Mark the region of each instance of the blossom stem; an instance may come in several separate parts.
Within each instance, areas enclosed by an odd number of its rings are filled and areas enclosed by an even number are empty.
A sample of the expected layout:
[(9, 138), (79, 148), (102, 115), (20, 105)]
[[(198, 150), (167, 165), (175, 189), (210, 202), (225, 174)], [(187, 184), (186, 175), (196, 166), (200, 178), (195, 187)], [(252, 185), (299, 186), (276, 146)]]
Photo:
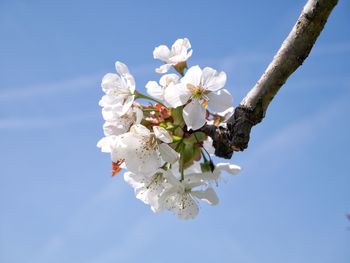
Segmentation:
[(181, 177), (180, 181), (181, 183), (184, 179), (184, 170), (182, 167), (181, 172)]
[(152, 109), (146, 108), (148, 109), (142, 109), (143, 112), (150, 112), (154, 111), (155, 112), (159, 112), (159, 110), (158, 109), (150, 108)]
[[(212, 158), (211, 157), (209, 153), (206, 149), (206, 148), (202, 146), (201, 153), (205, 163), (206, 162), (208, 161), (208, 160), (205, 155), (204, 152), (206, 153), (209, 159), (209, 163), (212, 164), (213, 164)], [(199, 141), (195, 133), (194, 132), (194, 136), (197, 141), (198, 144), (199, 142)], [(213, 168), (212, 171), (213, 173)]]
[(135, 91), (135, 99), (139, 99), (138, 98), (150, 100), (157, 103), (158, 104), (162, 105), (162, 106), (167, 108), (163, 103), (156, 99), (143, 94), (137, 91)]

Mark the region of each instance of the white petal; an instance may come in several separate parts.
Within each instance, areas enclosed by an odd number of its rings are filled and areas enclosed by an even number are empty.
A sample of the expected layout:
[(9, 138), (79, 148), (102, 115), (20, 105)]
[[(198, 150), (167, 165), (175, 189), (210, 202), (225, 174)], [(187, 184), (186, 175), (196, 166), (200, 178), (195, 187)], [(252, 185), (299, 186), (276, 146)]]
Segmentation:
[(103, 152), (110, 153), (112, 149), (112, 145), (114, 137), (110, 136), (106, 137), (105, 137), (98, 141), (100, 142), (97, 143), (97, 147), (100, 148), (101, 148), (101, 152)]
[(171, 143), (173, 141), (171, 136), (168, 131), (164, 128), (159, 126), (153, 126), (153, 131), (156, 137), (160, 140), (166, 143)]
[(116, 163), (124, 159), (123, 156), (122, 158), (119, 151), (112, 151), (111, 154), (111, 160)]
[(153, 54), (154, 59), (158, 59), (162, 61), (167, 62), (169, 58), (170, 52), (170, 51), (168, 47), (164, 45), (160, 45), (154, 49)]
[(206, 140), (203, 141), (203, 148), (206, 149), (206, 150), (210, 155), (214, 155), (215, 151), (215, 148), (213, 146), (213, 142), (212, 138), (208, 136)]
[(190, 189), (195, 188), (201, 186), (207, 186), (208, 184), (208, 182), (202, 179), (202, 173), (195, 173), (193, 174), (186, 174), (183, 182), (182, 182), (185, 186), (186, 189)]
[(135, 118), (135, 122), (133, 123), (137, 124), (140, 124), (143, 118), (143, 112), (140, 108), (136, 107), (134, 110), (136, 116)]
[(120, 116), (122, 116), (124, 115), (124, 111), (123, 109), (124, 105), (122, 104), (116, 104), (112, 105), (108, 105), (104, 107), (103, 106), (102, 112), (103, 118), (107, 121), (114, 121), (120, 118)]
[(131, 94), (133, 94), (135, 90), (135, 82), (134, 78), (130, 73), (128, 67), (123, 63), (119, 61), (118, 60), (115, 64), (116, 70), (122, 77), (123, 80), (125, 84), (124, 83), (125, 88), (127, 88)]
[(102, 90), (107, 94), (111, 93), (112, 90), (117, 89), (123, 86), (121, 78), (116, 74), (111, 73), (107, 73), (103, 78), (101, 84)]
[(123, 119), (119, 122), (115, 122), (106, 121), (103, 126), (104, 134), (107, 136), (116, 135), (120, 135), (127, 132), (128, 131), (130, 127), (132, 122), (131, 120)]
[(117, 104), (122, 104), (124, 100), (124, 96), (105, 95), (104, 95), (99, 102), (100, 107), (113, 106)]
[(184, 38), (183, 41), (183, 46), (188, 49), (192, 48), (191, 47), (191, 46), (190, 42), (188, 38)]
[(206, 111), (204, 107), (202, 106), (198, 100), (193, 100), (183, 108), (183, 117), (189, 131), (190, 129), (195, 130), (196, 130), (202, 127), (206, 122)]
[(233, 175), (239, 174), (238, 173), (242, 170), (240, 169), (242, 168), (237, 165), (232, 164), (228, 163), (219, 163), (215, 165), (214, 173), (217, 172), (225, 171)]
[(191, 84), (195, 86), (199, 86), (201, 81), (202, 71), (198, 65), (197, 66), (193, 66), (187, 70), (186, 74), (185, 75), (181, 80), (181, 83), (187, 84)]
[(148, 137), (150, 136), (150, 131), (144, 126), (140, 124), (136, 124), (131, 127), (130, 132), (137, 135)]
[(186, 38), (182, 39), (177, 39), (172, 46), (172, 50), (179, 50), (183, 48), (187, 49), (191, 48), (191, 46), (190, 41)]
[(176, 206), (172, 207), (171, 211), (175, 212), (180, 219), (184, 219), (186, 220), (195, 218), (198, 214), (199, 210), (198, 206), (193, 198), (188, 194), (184, 194), (180, 196), (179, 196), (176, 201)]
[[(163, 162), (160, 157), (158, 153), (155, 151), (150, 150), (146, 150), (142, 151), (139, 147), (133, 147), (134, 151), (131, 150), (133, 149), (128, 149), (128, 154), (127, 155), (125, 159), (125, 163), (128, 170), (134, 173), (138, 174), (142, 174), (147, 176), (151, 176), (152, 175), (162, 166)], [(128, 148), (130, 147), (130, 144), (128, 144)], [(137, 149), (138, 151), (135, 150)]]
[(139, 189), (136, 195), (137, 198), (150, 205), (152, 210), (155, 212), (159, 212), (159, 211), (163, 210), (164, 205), (162, 205), (161, 198), (161, 196), (166, 189), (168, 184), (167, 183), (164, 176), (164, 170), (158, 170), (153, 176), (146, 178), (143, 187)]
[(119, 61), (116, 61), (115, 65), (116, 69), (117, 72), (122, 76), (128, 74), (130, 74), (129, 71), (128, 67), (123, 63)]
[(193, 50), (191, 50), (185, 55), (184, 60), (186, 61), (192, 56)]
[(219, 171), (216, 171), (212, 172), (206, 172), (202, 173), (199, 175), (202, 180), (207, 182), (207, 183), (211, 181), (217, 181), (220, 177), (220, 173)]
[(209, 204), (210, 205), (214, 205), (218, 204), (219, 200), (217, 195), (213, 188), (209, 187), (203, 191), (192, 191), (191, 194), (195, 197)]
[(164, 98), (167, 103), (173, 108), (175, 108), (183, 105), (187, 103), (191, 96), (191, 92), (188, 90), (186, 86), (181, 83), (177, 83), (179, 84), (169, 86), (169, 87), (165, 89), (164, 94)]
[(131, 187), (135, 189), (138, 188), (142, 187), (144, 183), (145, 179), (146, 178), (142, 175), (138, 175), (134, 173), (130, 172), (125, 172), (124, 174), (124, 178), (125, 182), (127, 182)]
[(179, 154), (167, 144), (165, 143), (163, 143), (159, 145), (159, 151), (161, 156), (164, 161), (169, 163), (171, 164), (175, 163), (178, 159), (179, 158)]
[(128, 74), (124, 75), (124, 78), (127, 84), (128, 89), (130, 94), (134, 94), (135, 92), (135, 86), (136, 86), (134, 78), (131, 74)]
[(123, 155), (127, 169), (132, 172), (138, 174), (143, 174), (149, 176), (155, 173), (156, 170), (164, 163), (159, 154), (158, 149), (156, 145), (152, 146), (149, 140), (151, 139), (150, 135), (150, 131), (145, 127), (139, 124), (140, 125), (134, 125), (130, 128), (130, 132), (120, 135), (122, 144), (126, 145), (125, 149), (121, 149), (119, 155)]
[(234, 108), (232, 107), (229, 108), (222, 112), (218, 112), (216, 113), (224, 118), (223, 122), (224, 121), (226, 121), (232, 116), (234, 112)]
[(164, 95), (164, 88), (159, 85), (156, 81), (148, 81), (148, 83), (146, 85), (147, 93), (151, 96), (159, 99), (163, 99)]
[(125, 172), (124, 175), (124, 179), (130, 186), (134, 188), (135, 197), (140, 200), (146, 204), (149, 204), (154, 212), (158, 212), (162, 210), (162, 207), (160, 202), (160, 196), (165, 189), (166, 185), (164, 178), (161, 174), (156, 174), (151, 177), (147, 177), (143, 175), (131, 173), (132, 172)]
[(169, 58), (169, 63), (177, 64), (177, 63), (186, 61), (191, 55), (192, 54), (192, 50), (191, 49), (188, 53), (188, 49), (191, 48), (191, 45), (188, 39), (186, 38), (184, 39), (180, 39), (176, 40), (174, 44), (172, 46)]
[(131, 107), (134, 101), (135, 97), (133, 94), (132, 96), (128, 96), (124, 102), (122, 107), (120, 111), (116, 113), (119, 114), (121, 116), (127, 113)]
[(211, 91), (215, 91), (220, 89), (223, 88), (226, 82), (226, 74), (225, 72), (221, 72), (219, 73), (215, 70), (209, 67), (207, 67), (203, 69), (202, 78), (202, 86)]
[(185, 175), (193, 174), (197, 173), (201, 173), (201, 167), (199, 162), (194, 162), (190, 167), (186, 168), (184, 172), (185, 172)]
[[(111, 158), (113, 162), (117, 162), (125, 159), (128, 153), (128, 149), (126, 144), (124, 143), (123, 138), (128, 134), (124, 134), (122, 135), (116, 136), (111, 145), (112, 152), (111, 153)], [(112, 137), (111, 135), (110, 137)]]
[(155, 69), (155, 72), (162, 74), (168, 72), (169, 70), (172, 66), (172, 64), (166, 64), (162, 65), (158, 68)]
[(112, 121), (117, 118), (118, 118), (119, 115), (115, 113), (115, 112), (112, 107), (106, 107), (102, 109), (102, 115), (104, 120), (108, 121)]
[(164, 87), (168, 87), (171, 84), (177, 84), (179, 81), (179, 76), (176, 74), (166, 74), (162, 76), (159, 81), (159, 84)]
[(207, 101), (208, 107), (216, 112), (223, 112), (232, 107), (233, 102), (233, 98), (229, 91), (225, 89), (222, 89), (216, 92), (210, 92), (207, 96), (209, 100)]

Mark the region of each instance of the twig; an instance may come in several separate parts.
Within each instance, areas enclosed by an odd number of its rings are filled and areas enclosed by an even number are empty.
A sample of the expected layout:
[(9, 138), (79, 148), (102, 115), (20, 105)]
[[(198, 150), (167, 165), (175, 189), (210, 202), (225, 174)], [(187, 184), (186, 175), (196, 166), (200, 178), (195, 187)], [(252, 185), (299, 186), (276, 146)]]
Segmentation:
[(300, 66), (308, 56), (316, 40), (323, 29), (331, 12), (339, 0), (309, 0), (304, 7), (302, 12), (292, 30), (267, 68), (254, 87), (249, 92), (236, 109), (233, 115), (227, 122), (227, 128), (218, 127), (209, 125), (204, 126), (201, 130), (212, 137), (216, 155), (225, 158), (231, 158), (233, 151), (242, 151), (248, 147), (251, 128), (255, 125), (261, 122), (264, 117), (269, 104), (283, 84), (287, 81), (288, 77)]

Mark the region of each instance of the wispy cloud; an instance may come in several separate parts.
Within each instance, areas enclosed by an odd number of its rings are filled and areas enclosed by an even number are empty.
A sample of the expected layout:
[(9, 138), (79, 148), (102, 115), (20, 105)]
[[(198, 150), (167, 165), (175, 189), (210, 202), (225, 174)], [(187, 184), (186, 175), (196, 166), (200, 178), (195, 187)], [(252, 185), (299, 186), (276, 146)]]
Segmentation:
[[(3, 87), (0, 91), (0, 102), (15, 99), (27, 99), (31, 97), (46, 96), (51, 94), (75, 92), (78, 90), (84, 90), (99, 87), (102, 76), (108, 72), (114, 72), (114, 67), (94, 74), (82, 76), (58, 82), (37, 84), (19, 88), (15, 87)], [(271, 59), (274, 54), (272, 51), (259, 52), (252, 50), (250, 51), (242, 51), (219, 58), (204, 58), (195, 60), (194, 62), (206, 65), (212, 65), (217, 66), (221, 69), (227, 71), (233, 71), (236, 67), (245, 65), (250, 66), (256, 64), (260, 64)], [(323, 44), (316, 46), (312, 52), (312, 56), (318, 56), (349, 53), (350, 51), (350, 42), (337, 42), (339, 43)], [(132, 73), (136, 78), (140, 77), (149, 76), (154, 73), (153, 65), (152, 63), (131, 67), (130, 69)]]
[[(117, 215), (113, 212), (107, 210), (111, 207), (117, 211), (121, 211), (128, 208), (124, 201), (115, 205), (115, 200), (122, 200), (125, 195), (125, 189), (118, 180), (117, 184), (111, 183), (99, 192), (94, 195), (72, 215), (62, 232), (53, 234), (30, 262), (60, 262), (62, 255), (67, 255), (72, 240), (77, 241), (77, 238), (84, 246), (85, 239), (90, 239), (95, 236), (99, 236), (101, 231), (103, 231), (103, 227), (111, 223)], [(316, 131), (324, 127), (324, 125), (332, 125), (332, 121), (339, 112), (343, 112), (347, 106), (348, 108), (347, 97), (331, 102), (328, 107), (293, 123), (273, 133), (253, 149), (247, 152), (250, 160), (258, 160), (261, 164), (261, 158), (271, 158), (271, 156), (280, 156), (273, 161), (283, 166), (283, 162), (289, 157), (281, 154), (280, 151), (286, 152), (293, 147), (301, 147), (305, 142), (311, 138)], [(134, 218), (131, 220), (119, 219), (118, 224), (122, 224), (127, 223), (127, 231), (124, 232), (119, 229), (117, 232), (118, 236), (114, 241), (104, 248), (98, 248), (95, 256), (89, 259), (88, 263), (106, 262), (134, 262), (137, 258), (133, 251), (142, 251), (147, 250), (154, 241), (159, 239), (167, 225), (155, 222), (153, 216)], [(232, 250), (235, 255), (240, 254), (243, 258), (246, 250), (237, 246), (230, 237), (226, 246), (227, 248)], [(246, 262), (253, 261), (247, 258)], [(251, 164), (253, 168), (255, 164)]]
[[(340, 112), (344, 112), (348, 107), (348, 100), (350, 93), (344, 96), (335, 100), (329, 104), (329, 106), (313, 114), (307, 116), (292, 123), (285, 127), (272, 133), (265, 139), (260, 142), (249, 154), (249, 159), (253, 160), (256, 159), (261, 161), (261, 158), (265, 158), (269, 159), (272, 155), (276, 157), (278, 156), (278, 159), (274, 159), (274, 163), (282, 164), (284, 160), (289, 159), (288, 155), (282, 154), (283, 155), (276, 154), (276, 151), (281, 151), (285, 153), (292, 149), (298, 148), (302, 148), (305, 143), (309, 140), (312, 140), (314, 134), (317, 134), (318, 130), (322, 129), (326, 126), (334, 125), (333, 121)], [(262, 123), (258, 125), (264, 125), (264, 121)]]
[(98, 263), (103, 262), (107, 263), (118, 262), (136, 262), (135, 257), (139, 257), (140, 255), (135, 255), (134, 251), (142, 251), (156, 240), (158, 235), (162, 233), (162, 225), (155, 226), (154, 221), (149, 217), (143, 217), (142, 219), (137, 221), (133, 224), (129, 226), (128, 234), (122, 238), (118, 244), (111, 244), (106, 250), (102, 251), (97, 257), (92, 259), (89, 263)]
[(343, 54), (345, 53), (350, 54), (350, 42), (336, 42), (334, 43), (323, 44), (317, 45), (316, 43), (315, 51), (314, 49), (313, 55), (317, 56), (328, 55)]
[[(121, 200), (125, 193), (118, 180), (117, 184), (115, 180), (94, 194), (71, 215), (62, 231), (54, 233), (48, 239), (44, 245), (40, 248), (38, 250), (31, 259), (28, 259), (28, 262), (38, 263), (45, 262), (64, 262), (61, 260), (66, 259), (67, 254), (71, 248), (72, 239), (80, 238), (81, 242), (87, 237), (91, 238), (92, 233), (95, 233), (103, 230), (103, 225), (105, 225), (106, 218), (109, 218), (112, 211), (105, 210), (110, 207), (112, 201), (115, 205), (115, 200)], [(122, 202), (117, 203), (115, 209), (123, 210), (117, 205), (122, 205)], [(73, 260), (69, 260), (68, 262), (73, 262)], [(78, 247), (80, 245), (74, 244)]]
[(39, 96), (46, 96), (52, 94), (63, 93), (70, 92), (78, 90), (87, 89), (94, 87), (97, 82), (98, 84), (101, 74), (94, 74), (96, 75), (83, 76), (59, 82), (47, 83), (40, 84), (36, 85), (31, 85), (26, 87), (20, 88), (15, 88), (11, 87), (0, 90), (0, 102), (14, 99), (17, 101), (20, 99), (26, 99)]
[(38, 117), (20, 118), (16, 118), (0, 119), (0, 130), (8, 130), (19, 129), (23, 130), (30, 129), (36, 129), (49, 128), (67, 125), (67, 124), (71, 124), (78, 123), (93, 119), (97, 119), (101, 116), (95, 113), (83, 113), (81, 114), (72, 115), (66, 116), (62, 116), (49, 118), (45, 117)]

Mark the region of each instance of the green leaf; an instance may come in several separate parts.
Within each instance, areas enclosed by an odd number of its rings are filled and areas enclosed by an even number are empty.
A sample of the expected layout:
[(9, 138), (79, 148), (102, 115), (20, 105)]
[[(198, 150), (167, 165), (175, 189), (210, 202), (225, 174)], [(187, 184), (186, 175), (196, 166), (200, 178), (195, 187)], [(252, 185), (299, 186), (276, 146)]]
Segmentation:
[(182, 137), (174, 135), (172, 136), (173, 142), (178, 142), (182, 140)]
[(192, 136), (192, 135), (188, 137), (183, 139), (183, 141), (185, 144), (192, 145), (196, 143), (197, 143), (197, 142), (194, 136)]
[(177, 136), (182, 138), (184, 134), (183, 129), (180, 127), (179, 127), (175, 129), (173, 134)]
[(203, 142), (206, 138), (207, 137), (205, 133), (201, 132), (196, 132), (191, 135), (191, 136), (193, 135), (199, 142)]
[(160, 127), (167, 128), (167, 125), (166, 124), (162, 122), (162, 123), (159, 124)]
[(195, 148), (193, 144), (189, 143), (183, 143), (181, 144), (180, 159), (180, 173), (183, 168), (183, 170), (187, 168), (193, 164), (194, 158), (196, 153), (195, 152)]
[(210, 159), (209, 161), (205, 161), (205, 162), (200, 164), (201, 166), (202, 173), (203, 172), (213, 172), (215, 168), (215, 167), (212, 161)]
[(174, 128), (174, 127), (173, 123), (169, 122), (166, 122), (166, 129), (170, 129)]
[(201, 150), (199, 146), (197, 145), (198, 146), (194, 146), (194, 159), (195, 161), (199, 161), (201, 158)]
[(182, 116), (183, 108), (184, 107), (180, 106), (179, 107), (171, 109), (171, 114), (174, 120), (174, 125), (177, 125), (181, 127), (182, 128), (183, 128), (185, 124)]
[(206, 135), (202, 132), (196, 132), (194, 133), (193, 133), (188, 137), (184, 139), (184, 143), (189, 144), (194, 144), (202, 142), (206, 139)]
[(205, 162), (200, 164), (201, 168), (201, 170), (204, 174), (204, 172), (209, 172), (210, 171), (210, 167), (209, 162)]

